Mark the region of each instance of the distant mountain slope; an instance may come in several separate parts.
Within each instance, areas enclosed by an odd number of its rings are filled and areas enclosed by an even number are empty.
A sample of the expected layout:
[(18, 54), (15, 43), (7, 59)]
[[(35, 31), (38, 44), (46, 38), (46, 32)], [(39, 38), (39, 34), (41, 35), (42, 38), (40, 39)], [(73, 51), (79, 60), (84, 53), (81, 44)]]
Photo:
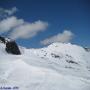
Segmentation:
[(10, 86), (12, 88), (16, 86), (17, 88), (18, 86), (18, 90), (90, 90), (90, 53), (80, 46), (69, 44), (71, 43), (66, 44), (62, 43), (54, 43), (50, 45), (47, 47), (39, 49), (28, 49), (20, 47), (22, 54), (23, 55), (13, 55), (6, 53), (5, 48), (5, 44), (4, 46), (1, 42), (0, 44), (0, 87), (5, 88), (3, 87), (8, 87)]

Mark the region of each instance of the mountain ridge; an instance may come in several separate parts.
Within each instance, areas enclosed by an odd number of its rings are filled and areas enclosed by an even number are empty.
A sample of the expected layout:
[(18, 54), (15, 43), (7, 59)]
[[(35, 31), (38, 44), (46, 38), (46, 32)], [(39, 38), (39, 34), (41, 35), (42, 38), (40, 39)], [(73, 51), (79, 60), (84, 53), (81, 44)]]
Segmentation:
[(5, 45), (1, 43), (0, 46), (0, 86), (9, 86), (9, 85), (13, 86), (17, 86), (19, 89), (20, 90), (61, 90), (89, 90), (90, 88), (90, 61), (89, 56), (90, 58), (90, 52), (87, 52), (83, 47), (75, 45), (73, 45), (69, 43), (68, 44), (62, 43), (54, 43), (46, 47), (39, 49), (27, 49), (23, 47), (19, 46), (20, 49), (22, 53), (21, 55), (17, 55), (9, 54), (5, 51)]

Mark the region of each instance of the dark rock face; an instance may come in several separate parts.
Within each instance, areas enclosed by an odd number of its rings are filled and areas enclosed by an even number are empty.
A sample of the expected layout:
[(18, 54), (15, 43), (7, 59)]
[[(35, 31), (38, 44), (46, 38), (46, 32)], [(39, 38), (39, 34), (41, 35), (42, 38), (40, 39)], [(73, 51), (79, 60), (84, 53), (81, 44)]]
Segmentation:
[(7, 42), (6, 45), (6, 51), (9, 53), (18, 55), (21, 54), (21, 53), (15, 41), (9, 41), (11, 42)]
[(90, 52), (90, 48), (85, 47), (84, 49), (88, 52)]
[(0, 36), (0, 41), (3, 43), (5, 43), (5, 38)]
[(78, 64), (77, 62), (70, 60), (65, 60), (69, 63)]
[(8, 40), (10, 41), (6, 40), (6, 38), (0, 36), (0, 41), (6, 45), (6, 48), (5, 49), (7, 53), (15, 54), (16, 55), (20, 55), (21, 53), (18, 46), (16, 42), (14, 41)]
[(62, 58), (60, 56), (53, 53), (51, 53), (52, 57), (57, 58)]

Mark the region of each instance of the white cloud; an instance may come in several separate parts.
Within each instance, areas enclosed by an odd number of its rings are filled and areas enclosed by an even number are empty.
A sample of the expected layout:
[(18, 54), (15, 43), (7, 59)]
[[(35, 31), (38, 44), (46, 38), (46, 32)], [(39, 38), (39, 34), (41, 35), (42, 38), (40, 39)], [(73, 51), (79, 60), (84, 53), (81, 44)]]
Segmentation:
[(6, 32), (24, 23), (24, 20), (22, 19), (18, 19), (14, 16), (10, 17), (7, 17), (9, 18), (3, 19), (0, 23), (0, 33)]
[(45, 30), (46, 30), (46, 29), (48, 25), (49, 24), (45, 22), (38, 20), (40, 21), (37, 21), (33, 23), (23, 23), (25, 24), (21, 25), (20, 26), (15, 28), (12, 32), (10, 37), (14, 39), (21, 38), (29, 38), (34, 36), (39, 32)]
[(6, 9), (5, 12), (6, 13), (9, 15), (13, 15), (16, 11), (17, 12), (18, 9), (15, 7), (11, 8), (13, 9)]
[(14, 7), (10, 9), (0, 8), (0, 13), (3, 18), (3, 14), (4, 16), (8, 16), (12, 15), (18, 11), (19, 10), (15, 7)]
[(74, 34), (70, 31), (66, 30), (62, 33), (60, 33), (56, 35), (46, 39), (42, 41), (41, 40), (41, 44), (46, 45), (56, 42), (61, 42), (65, 43), (70, 41), (73, 37)]
[(13, 16), (11, 17), (7, 17), (9, 18), (3, 19), (0, 23), (0, 33), (2, 33), (7, 32), (11, 30), (10, 35), (9, 33), (10, 36), (9, 37), (13, 39), (22, 38), (29, 38), (34, 36), (38, 34), (37, 33), (41, 31), (46, 30), (46, 29), (48, 25), (48, 23), (46, 22), (40, 21), (40, 20), (33, 23), (26, 22), (22, 19), (18, 19), (17, 17)]

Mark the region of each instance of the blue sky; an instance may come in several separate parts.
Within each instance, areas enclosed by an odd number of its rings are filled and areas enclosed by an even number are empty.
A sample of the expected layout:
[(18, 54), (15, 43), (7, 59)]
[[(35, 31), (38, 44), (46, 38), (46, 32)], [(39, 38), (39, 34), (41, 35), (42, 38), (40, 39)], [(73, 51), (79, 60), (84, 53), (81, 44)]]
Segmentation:
[(13, 15), (19, 18), (23, 19), (28, 22), (34, 22), (40, 20), (47, 22), (49, 23), (47, 30), (41, 32), (34, 36), (35, 37), (24, 39), (17, 39), (17, 43), (23, 46), (28, 47), (37, 48), (45, 46), (41, 44), (40, 45), (40, 40), (41, 41), (50, 37), (52, 37), (58, 34), (58, 33), (62, 33), (65, 30), (69, 30), (74, 34), (74, 38), (71, 41), (71, 43), (80, 44), (78, 45), (86, 46), (90, 47), (90, 0), (0, 0), (0, 7), (3, 8), (9, 9), (13, 7), (15, 7), (19, 10)]

